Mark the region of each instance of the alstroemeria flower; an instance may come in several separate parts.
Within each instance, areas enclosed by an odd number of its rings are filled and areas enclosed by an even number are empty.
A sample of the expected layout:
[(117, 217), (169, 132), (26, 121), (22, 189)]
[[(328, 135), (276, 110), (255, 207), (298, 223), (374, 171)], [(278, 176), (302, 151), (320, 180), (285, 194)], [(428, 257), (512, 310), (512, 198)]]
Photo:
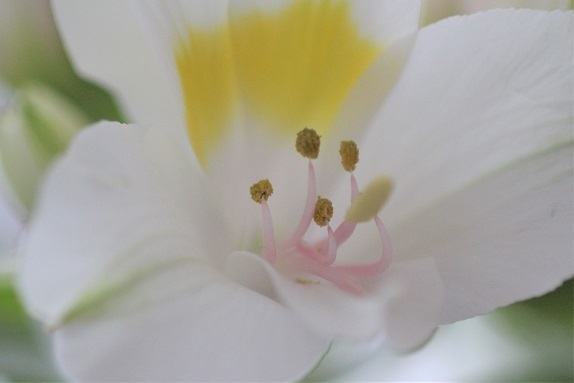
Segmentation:
[[(313, 1), (97, 2), (55, 1), (55, 13), (66, 44), (79, 70), (113, 88), (137, 125), (103, 122), (81, 133), (47, 178), (24, 248), (21, 289), (30, 309), (53, 330), (57, 358), (65, 374), (77, 380), (290, 380), (302, 377), (319, 362), (332, 340), (379, 340), (400, 348), (413, 347), (428, 337), (436, 326), (488, 312), (494, 308), (549, 291), (572, 275), (572, 13), (498, 11), (444, 21), (417, 33), (418, 3), (395, 1)], [(360, 161), (350, 176), (341, 166), (339, 153), (341, 140), (354, 140), (360, 151)], [(295, 138), (306, 126), (322, 136), (318, 158), (304, 147), (316, 147), (317, 139), (308, 129), (296, 148), (312, 159), (302, 158), (295, 149)], [(343, 146), (346, 170), (353, 170), (353, 145)], [(384, 210), (376, 215), (390, 189), (387, 176), (396, 186)]]

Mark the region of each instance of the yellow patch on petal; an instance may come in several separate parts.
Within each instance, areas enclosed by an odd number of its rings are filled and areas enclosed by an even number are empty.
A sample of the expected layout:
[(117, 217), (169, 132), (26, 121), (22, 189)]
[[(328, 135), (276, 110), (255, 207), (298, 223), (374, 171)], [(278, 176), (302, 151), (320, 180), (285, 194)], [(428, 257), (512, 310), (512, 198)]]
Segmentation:
[(181, 40), (176, 48), (176, 61), (182, 87), (188, 132), (193, 148), (201, 164), (205, 167), (208, 152), (221, 138), (230, 126), (234, 116), (236, 96), (235, 77), (233, 66), (232, 52), (227, 27), (221, 27), (211, 31), (205, 31), (189, 28), (186, 38)]
[(176, 48), (176, 59), (183, 90), (189, 134), (194, 149), (201, 163), (206, 165), (209, 150), (217, 144), (231, 126), (238, 103), (238, 94), (242, 96), (242, 105), (255, 115), (265, 126), (290, 138), (305, 126), (312, 128), (320, 134), (326, 133), (331, 126), (339, 109), (354, 85), (367, 68), (382, 51), (382, 47), (361, 36), (352, 18), (350, 4), (345, 1), (315, 1), (299, 0), (275, 12), (258, 12), (252, 11), (235, 16), (229, 25), (203, 31), (191, 28)]
[(271, 14), (260, 13), (244, 15), (231, 24), (231, 33), (238, 74), (242, 89), (255, 113), (272, 127), (290, 136), (307, 126), (322, 135), (329, 129), (342, 103), (357, 80), (383, 49), (360, 35), (351, 17), (350, 5), (343, 1), (313, 1), (299, 0), (277, 13)]

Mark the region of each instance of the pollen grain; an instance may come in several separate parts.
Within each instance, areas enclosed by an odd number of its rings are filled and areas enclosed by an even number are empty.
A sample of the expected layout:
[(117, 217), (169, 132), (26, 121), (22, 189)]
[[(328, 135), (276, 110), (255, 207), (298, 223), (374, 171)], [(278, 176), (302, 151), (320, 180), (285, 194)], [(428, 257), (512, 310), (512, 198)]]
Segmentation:
[(314, 159), (318, 158), (320, 146), (320, 136), (312, 129), (305, 128), (297, 133), (296, 146), (296, 150), (303, 156), (310, 159)]
[(328, 199), (320, 197), (318, 197), (315, 207), (313, 218), (316, 224), (320, 226), (326, 226), (329, 222), (333, 215), (333, 206), (332, 202)]
[(263, 198), (266, 202), (273, 192), (273, 188), (272, 185), (268, 179), (265, 179), (253, 184), (250, 188), (251, 199), (260, 204)]
[(339, 152), (341, 156), (341, 162), (343, 167), (346, 171), (350, 172), (355, 171), (356, 165), (359, 161), (359, 150), (355, 142), (351, 140), (352, 141), (341, 141), (340, 148)]

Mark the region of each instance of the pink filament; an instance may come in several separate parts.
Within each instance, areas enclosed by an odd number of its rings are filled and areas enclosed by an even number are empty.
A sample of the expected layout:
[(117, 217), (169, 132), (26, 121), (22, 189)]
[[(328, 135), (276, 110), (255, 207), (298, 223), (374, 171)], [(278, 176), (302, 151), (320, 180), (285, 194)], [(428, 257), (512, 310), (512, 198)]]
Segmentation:
[[(301, 242), (312, 221), (316, 200), (316, 180), (313, 164), (309, 160), (307, 198), (304, 210), (298, 225), (289, 239), (282, 247), (282, 251), (288, 252), (295, 250), (300, 255), (291, 260), (296, 262), (300, 271), (317, 276), (331, 283), (344, 291), (357, 295), (363, 294), (363, 288), (352, 279), (359, 277), (370, 277), (380, 274), (386, 270), (390, 264), (393, 256), (393, 251), (389, 235), (384, 225), (378, 216), (374, 218), (382, 244), (382, 255), (376, 262), (365, 264), (334, 265), (338, 247), (351, 237), (356, 227), (356, 223), (343, 221), (335, 231), (328, 225), (328, 237), (312, 247)], [(264, 237), (264, 255), (267, 261), (274, 265), (277, 255), (277, 249), (274, 235), (272, 219), (268, 203), (263, 199), (261, 199)], [(351, 172), (351, 203), (359, 196), (357, 181)]]
[(378, 216), (374, 218), (380, 237), (382, 245), (382, 254), (378, 261), (367, 264), (343, 265), (339, 265), (333, 266), (337, 271), (354, 276), (365, 277), (374, 276), (383, 272), (387, 269), (391, 262), (393, 255), (393, 251), (390, 236), (384, 225)]
[(265, 257), (269, 263), (274, 264), (276, 257), (276, 245), (274, 235), (272, 219), (269, 207), (267, 203), (264, 198), (261, 199), (262, 213), (262, 220), (264, 239), (264, 251)]
[(308, 182), (307, 197), (305, 207), (299, 223), (289, 240), (285, 244), (285, 248), (287, 249), (291, 248), (299, 243), (307, 231), (312, 221), (317, 197), (316, 196), (316, 180), (314, 168), (311, 160), (309, 160), (308, 171)]

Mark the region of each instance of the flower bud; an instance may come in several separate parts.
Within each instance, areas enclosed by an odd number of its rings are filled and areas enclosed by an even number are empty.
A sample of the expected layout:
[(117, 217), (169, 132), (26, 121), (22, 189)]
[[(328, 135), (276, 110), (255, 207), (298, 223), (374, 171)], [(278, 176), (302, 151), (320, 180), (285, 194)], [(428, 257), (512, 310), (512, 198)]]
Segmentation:
[(88, 123), (87, 118), (78, 109), (56, 92), (45, 86), (36, 84), (26, 86), (11, 95), (8, 91), (0, 90), (4, 95), (0, 97), (5, 100), (0, 108), (0, 183), (4, 184), (3, 191), (7, 192), (24, 216), (32, 209), (37, 189), (45, 170), (52, 161), (65, 150), (72, 137), (84, 126)]

